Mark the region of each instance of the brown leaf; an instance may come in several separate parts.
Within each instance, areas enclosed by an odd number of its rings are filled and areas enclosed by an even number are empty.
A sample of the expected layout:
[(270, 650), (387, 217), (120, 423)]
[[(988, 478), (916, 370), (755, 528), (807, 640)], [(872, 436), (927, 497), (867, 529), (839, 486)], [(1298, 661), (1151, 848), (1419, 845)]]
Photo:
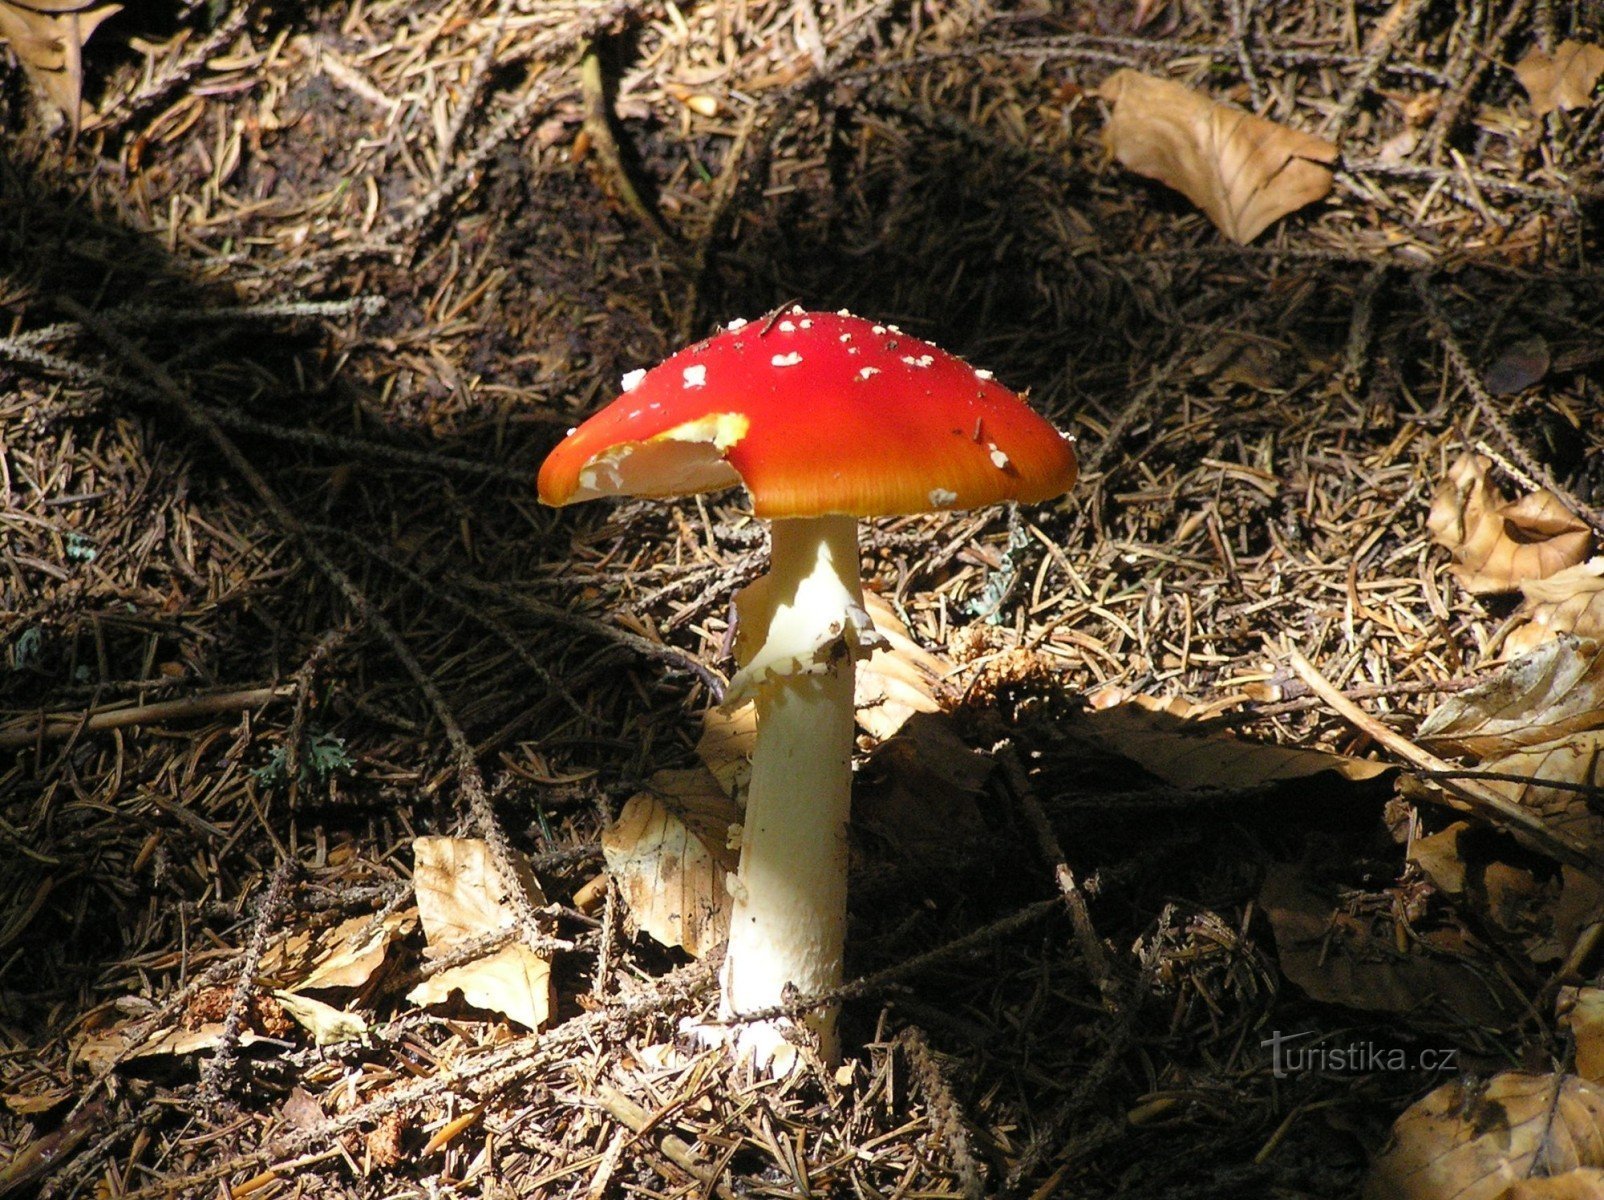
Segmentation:
[[(533, 904), (545, 903), (543, 894), (526, 863), (515, 863), (516, 880), (504, 880), (485, 842), (480, 839), (421, 837), (414, 839), (414, 890), (426, 941), (426, 956), (441, 957), (462, 943), (515, 925), (516, 917), (510, 899), (515, 888), (521, 888)], [(538, 1029), (549, 1016), (553, 1001), (549, 962), (518, 940), (462, 965), (448, 968), (426, 978), (407, 994), (417, 1004), (444, 1003), (455, 989), (471, 1005), (501, 1013), (531, 1029)]]
[(1456, 822), (1439, 833), (1415, 839), (1408, 856), (1423, 869), (1435, 885), (1463, 910), (1479, 914), (1484, 931), (1503, 934), (1535, 963), (1546, 966), (1564, 958), (1585, 926), (1596, 920), (1604, 894), (1604, 887), (1570, 866), (1549, 870), (1488, 857), (1488, 849), (1501, 843), (1478, 839), (1479, 832), (1464, 822)]
[(1581, 638), (1604, 640), (1604, 557), (1596, 557), (1543, 579), (1527, 581), (1520, 586), (1524, 599), (1515, 616), (1523, 620), (1504, 640), (1501, 649), (1505, 656), (1518, 656), (1559, 635), (1569, 633)]
[(1494, 1076), (1483, 1088), (1465, 1079), (1441, 1086), (1405, 1111), (1395, 1122), (1388, 1143), (1373, 1164), (1362, 1195), (1367, 1200), (1496, 1200), (1514, 1185), (1535, 1175), (1561, 1175), (1571, 1170), (1604, 1165), (1604, 1090), (1572, 1075), (1510, 1072)]
[(1494, 677), (1471, 689), (1450, 697), (1431, 713), (1416, 731), (1416, 740), (1435, 753), (1485, 758), (1604, 726), (1604, 645), (1563, 635), (1506, 664)]
[[(157, 1031), (142, 1039), (137, 1039), (124, 1027), (105, 1035), (86, 1039), (75, 1045), (74, 1059), (99, 1071), (119, 1058), (126, 1060), (167, 1055), (182, 1056), (216, 1049), (224, 1041), (225, 1025), (223, 1021), (206, 1022), (195, 1028), (170, 1028)], [(235, 1044), (243, 1049), (263, 1040), (262, 1035), (248, 1029), (239, 1032)]]
[(733, 709), (713, 708), (704, 713), (704, 731), (696, 747), (697, 755), (717, 780), (727, 795), (736, 796), (746, 788), (751, 776), (751, 756), (756, 743), (757, 720), (755, 704), (747, 703)]
[(730, 846), (731, 827), (740, 825), (740, 812), (708, 770), (656, 771), (645, 790), (632, 797), (601, 841), (608, 868), (619, 885), (632, 925), (667, 946), (679, 946), (698, 958), (726, 940), (733, 902), (726, 889), (726, 877), (738, 868), (738, 852)]
[(994, 765), (992, 760), (968, 747), (946, 714), (918, 714), (910, 718), (896, 734), (874, 749), (864, 775), (871, 779), (854, 799), (854, 821), (873, 831), (907, 859), (940, 865), (974, 846), (986, 830), (977, 801)]
[(305, 1131), (317, 1128), (327, 1118), (319, 1099), (301, 1086), (296, 1085), (280, 1107), (280, 1115), (284, 1123), (291, 1129)]
[(1487, 478), (1492, 462), (1484, 456), (1467, 454), (1456, 461), (1434, 495), (1427, 521), (1434, 542), (1449, 549), (1458, 563), (1454, 569), (1465, 588), (1476, 595), (1514, 591), (1525, 581), (1547, 577), (1584, 560), (1592, 549), (1593, 541), (1589, 527), (1563, 507), (1551, 491), (1539, 490), (1511, 502)]
[(1280, 863), (1269, 869), (1257, 900), (1272, 924), (1280, 967), (1288, 979), (1315, 1000), (1367, 1011), (1410, 1013), (1433, 1003), (1459, 1019), (1478, 1025), (1498, 1025), (1503, 1022), (1506, 996), (1496, 980), (1482, 975), (1466, 961), (1429, 955), (1418, 948), (1402, 953), (1392, 939), (1376, 935), (1301, 875), (1296, 867)]
[(890, 738), (914, 712), (934, 713), (942, 709), (937, 694), (954, 667), (948, 660), (923, 648), (913, 640), (911, 632), (884, 600), (873, 592), (865, 592), (865, 608), (884, 641), (857, 669), (855, 680), (855, 714), (858, 725), (880, 742)]
[(1560, 1024), (1570, 1030), (1575, 1044), (1575, 1068), (1578, 1075), (1594, 1084), (1604, 1082), (1604, 988), (1589, 986), (1568, 986), (1560, 989), (1556, 1004)]
[(1189, 788), (1229, 786), (1240, 787), (1281, 780), (1302, 779), (1330, 770), (1354, 782), (1371, 779), (1391, 769), (1388, 764), (1352, 758), (1316, 750), (1240, 740), (1211, 722), (1183, 719), (1167, 711), (1153, 711), (1134, 701), (1087, 715), (1086, 724), (1093, 736), (1111, 751), (1133, 761), (1171, 786)]
[(273, 996), (293, 1019), (312, 1036), (314, 1043), (319, 1046), (366, 1039), (369, 1029), (366, 1020), (357, 1013), (350, 1013), (318, 1000), (286, 991), (273, 991)]
[(549, 1017), (554, 1001), (549, 961), (520, 942), (511, 942), (468, 963), (442, 970), (424, 979), (407, 993), (407, 999), (420, 1006), (450, 1002), (453, 992), (460, 992), (465, 1002), (473, 1007), (500, 1013), (532, 1030), (538, 1030)]
[[(865, 592), (865, 611), (869, 614), (881, 644), (856, 667), (854, 686), (855, 718), (858, 726), (878, 741), (889, 740), (913, 713), (938, 713), (942, 706), (938, 696), (954, 667), (950, 661), (921, 647), (912, 637), (911, 632), (884, 600), (872, 592)], [(747, 703), (730, 710), (714, 709), (704, 715), (704, 732), (697, 746), (697, 754), (730, 796), (740, 794), (750, 778), (750, 761), (757, 735), (755, 706)]]
[(1472, 828), (1467, 822), (1459, 821), (1436, 833), (1415, 838), (1409, 845), (1407, 857), (1423, 870), (1439, 890), (1451, 897), (1457, 898), (1464, 893), (1467, 879), (1467, 865), (1460, 847), (1460, 838)]
[(1557, 108), (1567, 110), (1586, 107), (1591, 103), (1592, 92), (1604, 70), (1604, 47), (1568, 39), (1561, 43), (1552, 57), (1535, 45), (1514, 68), (1515, 75), (1528, 94), (1534, 116), (1541, 117)]
[(1577, 1168), (1557, 1175), (1519, 1181), (1502, 1194), (1499, 1200), (1604, 1200), (1604, 1168)]
[(260, 972), (264, 979), (288, 990), (364, 986), (384, 962), (390, 946), (408, 934), (417, 924), (416, 908), (389, 914), (377, 921), (371, 916), (355, 916), (328, 930), (314, 934), (299, 930), (269, 948), (262, 958)]
[[(1521, 749), (1503, 756), (1484, 761), (1480, 766), (1486, 771), (1521, 777), (1531, 782), (1514, 782), (1510, 780), (1484, 780), (1481, 784), (1542, 817), (1550, 829), (1566, 834), (1594, 851), (1604, 848), (1604, 818), (1593, 809), (1604, 795), (1604, 729), (1594, 729)], [(1572, 784), (1601, 789), (1592, 794), (1557, 785)], [(1604, 712), (1592, 715), (1604, 720)]]
[(1483, 384), (1490, 395), (1514, 395), (1542, 380), (1551, 367), (1552, 358), (1546, 339), (1538, 335), (1510, 344), (1484, 372)]
[(7, 41), (36, 86), (67, 116), (75, 134), (82, 117), (82, 47), (102, 21), (122, 10), (118, 3), (92, 8), (86, 3), (71, 3), (60, 0), (0, 0), (0, 37)]
[(1184, 193), (1232, 240), (1244, 245), (1281, 217), (1323, 197), (1330, 191), (1337, 148), (1326, 140), (1216, 102), (1174, 82), (1122, 68), (1104, 81), (1098, 93), (1114, 106), (1104, 137), (1110, 151), (1125, 167)]

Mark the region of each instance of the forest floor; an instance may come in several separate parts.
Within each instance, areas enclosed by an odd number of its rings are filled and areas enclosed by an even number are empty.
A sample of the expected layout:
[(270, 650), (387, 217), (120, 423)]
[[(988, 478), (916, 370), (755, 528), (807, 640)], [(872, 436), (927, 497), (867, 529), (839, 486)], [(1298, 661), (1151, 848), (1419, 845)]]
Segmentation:
[[(39, 98), (44, 65), (0, 69), (0, 1196), (1315, 1196), (1448, 1194), (1376, 1165), (1401, 1113), (1442, 1084), (1536, 1091), (1550, 1124), (1502, 1153), (1511, 1178), (1554, 1170), (1552, 1113), (1599, 1102), (1599, 859), (1591, 762), (1537, 798), (1528, 766), (1457, 785), (1453, 770), (1510, 745), (1421, 736), (1421, 722), (1490, 676), (1520, 630), (1588, 632), (1597, 613), (1550, 623), (1516, 585), (1585, 561), (1604, 505), (1603, 103), (1586, 93), (1541, 116), (1512, 68), (1532, 50), (1604, 39), (1597, 3), (915, 0), (358, 0), (288, 4), (131, 2), (84, 41), (81, 129)], [(543, 509), (532, 484), (544, 453), (637, 369), (725, 323), (794, 302), (886, 320), (988, 368), (1079, 441), (1082, 479), (1063, 501), (867, 523), (864, 575), (902, 626), (920, 724), (865, 729), (857, 781), (843, 1065), (757, 1079), (677, 1034), (715, 1001), (717, 946), (664, 947), (604, 868), (603, 839), (658, 770), (694, 767), (704, 718), (728, 675), (729, 597), (763, 569), (767, 540), (737, 494)], [(1335, 143), (1329, 193), (1238, 245), (1182, 196), (1110, 159), (1103, 81), (1130, 67)], [(515, 897), (442, 939), (426, 913), (465, 908), (508, 863), (527, 864)], [(1481, 537), (1491, 583), (1432, 540), (1434, 497), (1462, 561)], [(1531, 639), (1581, 679), (1591, 642)], [(1461, 1170), (1494, 1197), (1479, 1117)], [(1526, 725), (1579, 736), (1599, 721), (1552, 717), (1540, 705)]]

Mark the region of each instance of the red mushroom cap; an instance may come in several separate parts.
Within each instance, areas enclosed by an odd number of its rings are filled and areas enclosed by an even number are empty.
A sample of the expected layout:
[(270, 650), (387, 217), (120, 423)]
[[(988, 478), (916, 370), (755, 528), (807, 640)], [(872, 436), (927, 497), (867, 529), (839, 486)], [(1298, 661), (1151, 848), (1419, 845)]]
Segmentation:
[(1038, 502), (1064, 493), (1075, 481), (1078, 467), (1072, 443), (992, 377), (929, 343), (853, 315), (796, 310), (763, 322), (736, 322), (651, 369), (626, 376), (623, 396), (578, 427), (548, 456), (539, 473), (539, 496), (547, 504), (561, 505), (605, 495), (672, 496), (745, 484), (757, 517), (874, 516), (974, 507), (1003, 501)]

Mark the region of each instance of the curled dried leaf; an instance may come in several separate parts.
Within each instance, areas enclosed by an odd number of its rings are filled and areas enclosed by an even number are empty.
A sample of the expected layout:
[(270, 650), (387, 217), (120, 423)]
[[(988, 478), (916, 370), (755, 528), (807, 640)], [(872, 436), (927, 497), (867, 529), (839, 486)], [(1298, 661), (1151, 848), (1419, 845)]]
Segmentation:
[(1497, 1075), (1480, 1087), (1474, 1080), (1459, 1080), (1440, 1087), (1406, 1110), (1395, 1122), (1388, 1143), (1374, 1162), (1363, 1193), (1365, 1200), (1496, 1200), (1515, 1184), (1534, 1176), (1557, 1176), (1573, 1170), (1604, 1165), (1604, 1090), (1573, 1075), (1510, 1072)]
[(1604, 797), (1604, 730), (1595, 729), (1529, 747), (1481, 763), (1482, 770), (1521, 778), (1521, 783), (1510, 779), (1484, 781), (1486, 786), (1542, 817), (1550, 829), (1567, 834), (1596, 851), (1604, 846), (1604, 818), (1593, 809)]
[(934, 713), (942, 708), (938, 696), (954, 665), (915, 642), (910, 631), (885, 600), (866, 590), (864, 605), (883, 641), (857, 669), (855, 677), (855, 713), (857, 724), (880, 742), (892, 737), (915, 712)]
[(1505, 665), (1496, 675), (1471, 689), (1449, 698), (1429, 715), (1416, 732), (1417, 741), (1437, 753), (1486, 758), (1604, 726), (1604, 646), (1564, 635)]
[(1467, 454), (1454, 463), (1433, 497), (1427, 524), (1434, 542), (1447, 548), (1456, 558), (1455, 572), (1467, 590), (1478, 595), (1513, 591), (1526, 581), (1545, 578), (1586, 559), (1594, 543), (1590, 528), (1570, 512), (1547, 490), (1537, 491), (1510, 502), (1488, 478), (1491, 462), (1486, 456)]
[[(487, 844), (480, 839), (421, 837), (414, 839), (414, 891), (427, 944), (426, 956), (440, 958), (466, 942), (515, 925), (517, 917), (512, 898), (519, 889), (532, 904), (544, 904), (544, 896), (532, 872), (522, 860), (512, 863), (517, 879), (504, 879)], [(416, 1004), (444, 1003), (455, 990), (472, 1006), (499, 1012), (534, 1030), (548, 1019), (554, 1000), (549, 961), (517, 940), (461, 965), (447, 968), (421, 981), (407, 995)]]
[(1577, 1074), (1593, 1083), (1604, 1082), (1604, 989), (1591, 986), (1568, 986), (1560, 989), (1556, 1002), (1556, 1009), (1560, 1024), (1570, 1030), (1575, 1044), (1575, 1062)]
[(1594, 89), (1604, 72), (1604, 48), (1593, 44), (1567, 39), (1558, 46), (1551, 56), (1535, 45), (1514, 68), (1515, 75), (1529, 96), (1533, 114), (1540, 117), (1557, 108), (1567, 110), (1589, 106)]
[(1226, 236), (1244, 245), (1281, 217), (1323, 197), (1330, 191), (1338, 148), (1323, 138), (1287, 127), (1208, 98), (1174, 82), (1122, 68), (1104, 81), (1098, 93), (1114, 106), (1104, 137), (1111, 154), (1129, 169), (1178, 190), (1199, 207)]
[(1522, 655), (1563, 634), (1571, 634), (1584, 639), (1604, 640), (1604, 557), (1595, 557), (1584, 563), (1565, 569), (1545, 579), (1529, 581), (1520, 586), (1525, 599), (1515, 615), (1523, 620), (1505, 639), (1502, 649), (1506, 656)]
[(1455, 822), (1443, 831), (1414, 840), (1408, 855), (1461, 910), (1477, 913), (1483, 932), (1495, 935), (1539, 964), (1551, 964), (1566, 956), (1585, 926), (1594, 922), (1604, 892), (1604, 887), (1574, 868), (1548, 869), (1529, 861), (1509, 862), (1500, 857), (1505, 845), (1501, 839), (1484, 838), (1466, 822)]
[(88, 3), (71, 0), (0, 0), (0, 38), (7, 42), (36, 86), (67, 116), (75, 133), (81, 121), (82, 98), (82, 50), (85, 42), (102, 22), (122, 9), (119, 3), (93, 7)]
[[(854, 680), (855, 723), (877, 741), (883, 742), (893, 737), (913, 713), (939, 713), (946, 680), (956, 668), (949, 660), (922, 647), (887, 602), (873, 592), (865, 591), (864, 608), (874, 625), (876, 648), (856, 668)], [(749, 703), (726, 709), (714, 709), (704, 714), (704, 730), (696, 753), (729, 795), (740, 795), (750, 778), (750, 760), (757, 741), (756, 707)]]
[(750, 702), (731, 709), (713, 708), (704, 713), (704, 730), (696, 748), (697, 755), (717, 780), (727, 795), (734, 797), (743, 793), (750, 780), (752, 754), (756, 744), (757, 728), (756, 705)]

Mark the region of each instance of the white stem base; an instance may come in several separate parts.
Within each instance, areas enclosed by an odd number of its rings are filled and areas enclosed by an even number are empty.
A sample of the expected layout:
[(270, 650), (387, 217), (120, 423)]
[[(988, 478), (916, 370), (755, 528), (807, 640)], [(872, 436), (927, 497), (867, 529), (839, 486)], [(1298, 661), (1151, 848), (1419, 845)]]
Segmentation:
[[(721, 1018), (759, 1010), (839, 987), (842, 981), (848, 854), (847, 832), (852, 778), (854, 661), (873, 634), (862, 604), (855, 520), (845, 516), (776, 521), (772, 571), (737, 597), (743, 636), (738, 651), (743, 667), (730, 692), (756, 691), (758, 724), (737, 875), (729, 883), (735, 902), (722, 976)], [(755, 1021), (732, 1027), (736, 1051), (773, 1070), (784, 1070), (796, 1057), (783, 1021)], [(813, 1011), (791, 1025), (827, 1064), (839, 1059), (835, 1007)]]

